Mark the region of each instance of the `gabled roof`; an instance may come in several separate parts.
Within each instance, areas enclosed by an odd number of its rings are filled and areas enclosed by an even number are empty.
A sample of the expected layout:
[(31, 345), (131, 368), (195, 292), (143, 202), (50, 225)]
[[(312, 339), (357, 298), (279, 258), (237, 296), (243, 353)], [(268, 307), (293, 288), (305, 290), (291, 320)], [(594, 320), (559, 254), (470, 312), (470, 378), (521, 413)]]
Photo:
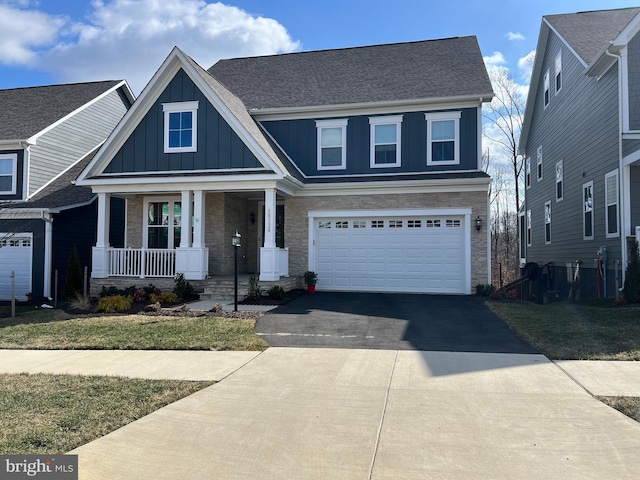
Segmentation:
[(84, 168), (87, 166), (98, 150), (97, 147), (60, 175), (45, 186), (30, 199), (24, 202), (17, 202), (8, 207), (12, 209), (27, 209), (40, 208), (49, 210), (53, 212), (64, 210), (72, 207), (85, 205), (92, 202), (95, 196), (90, 187), (76, 186), (75, 181)]
[(609, 50), (616, 54), (613, 44), (630, 25), (638, 22), (640, 7), (593, 11), (543, 16), (542, 20), (530, 82), (522, 130), (519, 143), (519, 153), (524, 155), (537, 91), (539, 84), (542, 80), (542, 64), (545, 57), (548, 38), (551, 32), (557, 34), (567, 47), (585, 67), (585, 74), (598, 76), (606, 72), (615, 62), (615, 58), (605, 54)]
[[(125, 86), (126, 82), (119, 80), (31, 87), (0, 90), (0, 141), (23, 140), (29, 139), (84, 105), (116, 87)], [(127, 85), (124, 90), (132, 103), (133, 96)]]
[(207, 71), (238, 96), (251, 112), (256, 110), (355, 104), (397, 102), (416, 100), (443, 99), (454, 97), (491, 99), (493, 92), (476, 36), (338, 49), (221, 60)]

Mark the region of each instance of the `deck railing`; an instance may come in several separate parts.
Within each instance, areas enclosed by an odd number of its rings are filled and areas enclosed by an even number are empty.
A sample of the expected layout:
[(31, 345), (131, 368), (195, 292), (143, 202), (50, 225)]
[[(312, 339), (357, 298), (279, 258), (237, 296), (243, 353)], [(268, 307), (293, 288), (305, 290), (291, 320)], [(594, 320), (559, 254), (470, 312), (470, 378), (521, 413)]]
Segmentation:
[(109, 276), (134, 276), (142, 278), (147, 277), (175, 277), (175, 250), (165, 249), (121, 248), (111, 248), (109, 251)]

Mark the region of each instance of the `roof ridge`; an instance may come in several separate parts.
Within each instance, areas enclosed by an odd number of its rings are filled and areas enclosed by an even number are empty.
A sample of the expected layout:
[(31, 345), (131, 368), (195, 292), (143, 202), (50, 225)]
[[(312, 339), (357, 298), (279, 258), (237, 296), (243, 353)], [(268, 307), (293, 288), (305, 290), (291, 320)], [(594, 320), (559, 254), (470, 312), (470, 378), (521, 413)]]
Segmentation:
[(86, 85), (104, 83), (117, 83), (125, 81), (124, 79), (116, 80), (118, 79), (110, 79), (108, 80), (102, 80), (82, 82), (75, 82), (55, 84), (41, 85), (37, 85), (17, 87), (8, 88), (4, 89), (0, 89), (0, 91), (20, 90), (33, 89), (39, 89), (56, 87), (60, 87), (80, 85)]

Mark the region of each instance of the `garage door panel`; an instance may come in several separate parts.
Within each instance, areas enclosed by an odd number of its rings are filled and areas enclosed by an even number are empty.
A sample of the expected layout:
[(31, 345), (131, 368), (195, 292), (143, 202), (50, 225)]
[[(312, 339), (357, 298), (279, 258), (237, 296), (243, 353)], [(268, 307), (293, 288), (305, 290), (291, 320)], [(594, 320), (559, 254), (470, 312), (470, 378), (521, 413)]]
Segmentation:
[[(408, 218), (400, 215), (379, 218), (335, 219), (322, 220), (323, 224), (331, 224), (334, 228), (322, 230), (316, 222), (316, 269), (319, 275), (318, 289), (340, 289), (344, 290), (451, 293), (464, 293), (467, 267), (464, 217), (429, 216)], [(347, 225), (349, 228), (335, 228), (335, 225)]]
[(22, 300), (27, 300), (27, 293), (32, 292), (32, 235), (29, 233), (0, 233), (0, 300), (11, 300), (11, 274), (15, 271), (15, 294), (17, 299)]

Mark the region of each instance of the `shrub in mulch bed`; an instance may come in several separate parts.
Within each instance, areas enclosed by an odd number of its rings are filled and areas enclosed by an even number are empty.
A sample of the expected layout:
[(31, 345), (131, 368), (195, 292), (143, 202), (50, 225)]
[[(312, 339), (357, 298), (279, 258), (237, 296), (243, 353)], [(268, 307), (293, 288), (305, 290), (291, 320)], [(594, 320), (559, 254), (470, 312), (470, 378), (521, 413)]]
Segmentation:
[(279, 299), (271, 297), (266, 295), (262, 295), (258, 297), (248, 297), (243, 300), (238, 302), (238, 304), (243, 305), (280, 305), (285, 304), (305, 294), (307, 292), (303, 289), (295, 289), (288, 291), (284, 292), (283, 297)]

